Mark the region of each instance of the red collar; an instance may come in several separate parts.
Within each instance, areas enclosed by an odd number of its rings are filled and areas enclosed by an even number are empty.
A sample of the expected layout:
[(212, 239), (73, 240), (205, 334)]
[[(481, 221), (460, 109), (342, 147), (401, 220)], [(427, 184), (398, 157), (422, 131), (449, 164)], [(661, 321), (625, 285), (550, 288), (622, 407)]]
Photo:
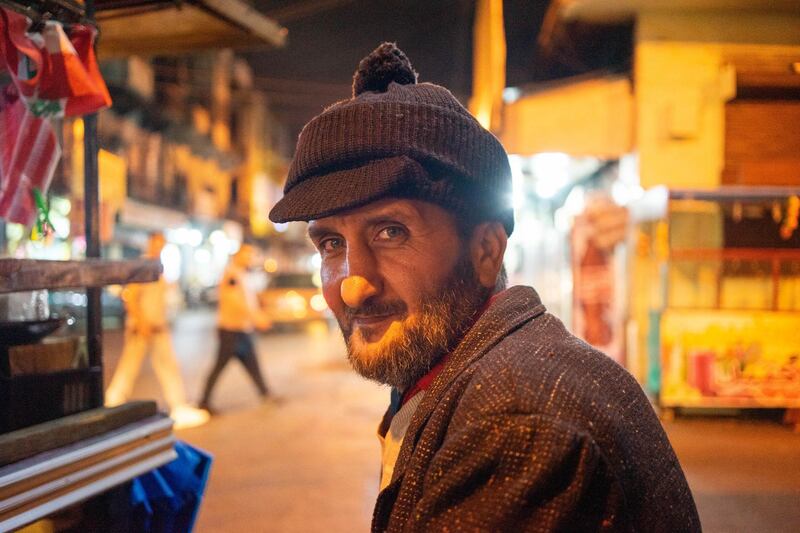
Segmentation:
[[(412, 386), (403, 393), (401, 401), (401, 406), (418, 393), (427, 389), (433, 381), (443, 369), (446, 362), (449, 359), (450, 353), (447, 353), (423, 376)], [(477, 311), (473, 320), (473, 326), (492, 304), (495, 300), (504, 291), (502, 291), (491, 296), (486, 302), (481, 309)]]

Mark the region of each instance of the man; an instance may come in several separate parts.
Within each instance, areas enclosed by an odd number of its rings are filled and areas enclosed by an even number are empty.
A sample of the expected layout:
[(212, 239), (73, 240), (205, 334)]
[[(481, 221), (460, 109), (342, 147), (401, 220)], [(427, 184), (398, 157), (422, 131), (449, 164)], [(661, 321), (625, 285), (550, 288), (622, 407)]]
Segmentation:
[(546, 312), (535, 291), (527, 286), (504, 289), (503, 253), (514, 224), (509, 201), (511, 179), (507, 156), (499, 142), (478, 124), (445, 88), (420, 82), (403, 52), (386, 42), (361, 62), (354, 78), (354, 98), (333, 105), (306, 125), (300, 136), (282, 199), (269, 214), (272, 221), (307, 220), (309, 235), (320, 252), (324, 296), (342, 328), (352, 366), (364, 376), (393, 386), (392, 402), (380, 428), (383, 445), (382, 481), (373, 519), (374, 531), (698, 531), (700, 526), (695, 506), (679, 463), (653, 411), (636, 381), (614, 362), (567, 332), (560, 320)]
[(262, 375), (251, 335), (255, 325), (265, 329), (270, 324), (259, 311), (253, 293), (246, 288), (245, 273), (252, 265), (254, 258), (254, 248), (248, 244), (243, 244), (230, 261), (223, 275), (219, 288), (218, 334), (219, 342), (216, 362), (207, 378), (200, 407), (214, 413), (210, 403), (214, 387), (221, 372), (232, 358), (237, 358), (242, 364), (257, 388), (260, 396), (264, 399), (268, 397), (268, 389)]
[[(191, 407), (186, 401), (184, 386), (177, 360), (173, 351), (166, 310), (167, 283), (162, 277), (156, 282), (130, 285), (122, 292), (126, 308), (125, 341), (123, 351), (105, 395), (105, 403), (109, 406), (119, 405), (129, 399), (146, 353), (150, 350), (152, 365), (170, 411), (170, 415), (175, 421), (176, 429), (195, 427), (206, 423), (209, 419), (209, 412)], [(166, 243), (162, 233), (154, 233), (149, 237), (145, 258), (158, 259)]]

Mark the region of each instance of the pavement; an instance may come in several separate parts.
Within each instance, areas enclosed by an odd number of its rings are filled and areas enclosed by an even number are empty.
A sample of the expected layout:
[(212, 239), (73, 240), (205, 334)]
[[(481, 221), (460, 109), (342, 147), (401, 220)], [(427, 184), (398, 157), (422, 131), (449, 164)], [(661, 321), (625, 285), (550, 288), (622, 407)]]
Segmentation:
[[(258, 336), (259, 359), (274, 398), (262, 403), (243, 368), (234, 360), (222, 374), (214, 394), (213, 405), (219, 413), (202, 427), (177, 431), (178, 437), (215, 455), (211, 474), (196, 526), (195, 532), (345, 532), (368, 531), (378, 483), (380, 447), (374, 432), (388, 402), (388, 389), (358, 377), (349, 368), (340, 334), (318, 322), (296, 331), (267, 333)], [(690, 483), (705, 532), (800, 532), (800, 436), (773, 419), (707, 417), (680, 417), (664, 424)], [(213, 314), (207, 310), (181, 313), (174, 324), (173, 339), (190, 401), (197, 401), (216, 349)], [(155, 376), (146, 361), (133, 396), (163, 401)], [(106, 375), (113, 371), (122, 343), (119, 331), (106, 332)]]

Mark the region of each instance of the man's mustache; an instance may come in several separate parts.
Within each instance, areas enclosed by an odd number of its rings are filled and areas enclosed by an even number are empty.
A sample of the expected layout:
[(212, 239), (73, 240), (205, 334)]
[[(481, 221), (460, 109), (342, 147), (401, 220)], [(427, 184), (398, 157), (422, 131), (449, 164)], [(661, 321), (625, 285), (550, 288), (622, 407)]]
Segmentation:
[(407, 311), (407, 306), (404, 302), (399, 300), (391, 301), (376, 301), (366, 300), (363, 304), (357, 307), (345, 307), (344, 312), (345, 325), (347, 330), (351, 329), (352, 323), (356, 318), (367, 318), (398, 314), (405, 314)]

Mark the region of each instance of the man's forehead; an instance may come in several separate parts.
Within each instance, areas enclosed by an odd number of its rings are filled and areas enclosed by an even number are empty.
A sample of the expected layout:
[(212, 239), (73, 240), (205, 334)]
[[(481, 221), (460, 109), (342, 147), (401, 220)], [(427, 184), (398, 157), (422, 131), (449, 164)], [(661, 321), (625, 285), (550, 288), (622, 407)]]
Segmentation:
[(314, 228), (331, 227), (354, 223), (367, 222), (379, 218), (401, 217), (406, 218), (424, 218), (425, 211), (431, 207), (437, 207), (428, 202), (418, 200), (391, 198), (385, 198), (330, 216), (309, 221), (309, 232), (313, 232)]

